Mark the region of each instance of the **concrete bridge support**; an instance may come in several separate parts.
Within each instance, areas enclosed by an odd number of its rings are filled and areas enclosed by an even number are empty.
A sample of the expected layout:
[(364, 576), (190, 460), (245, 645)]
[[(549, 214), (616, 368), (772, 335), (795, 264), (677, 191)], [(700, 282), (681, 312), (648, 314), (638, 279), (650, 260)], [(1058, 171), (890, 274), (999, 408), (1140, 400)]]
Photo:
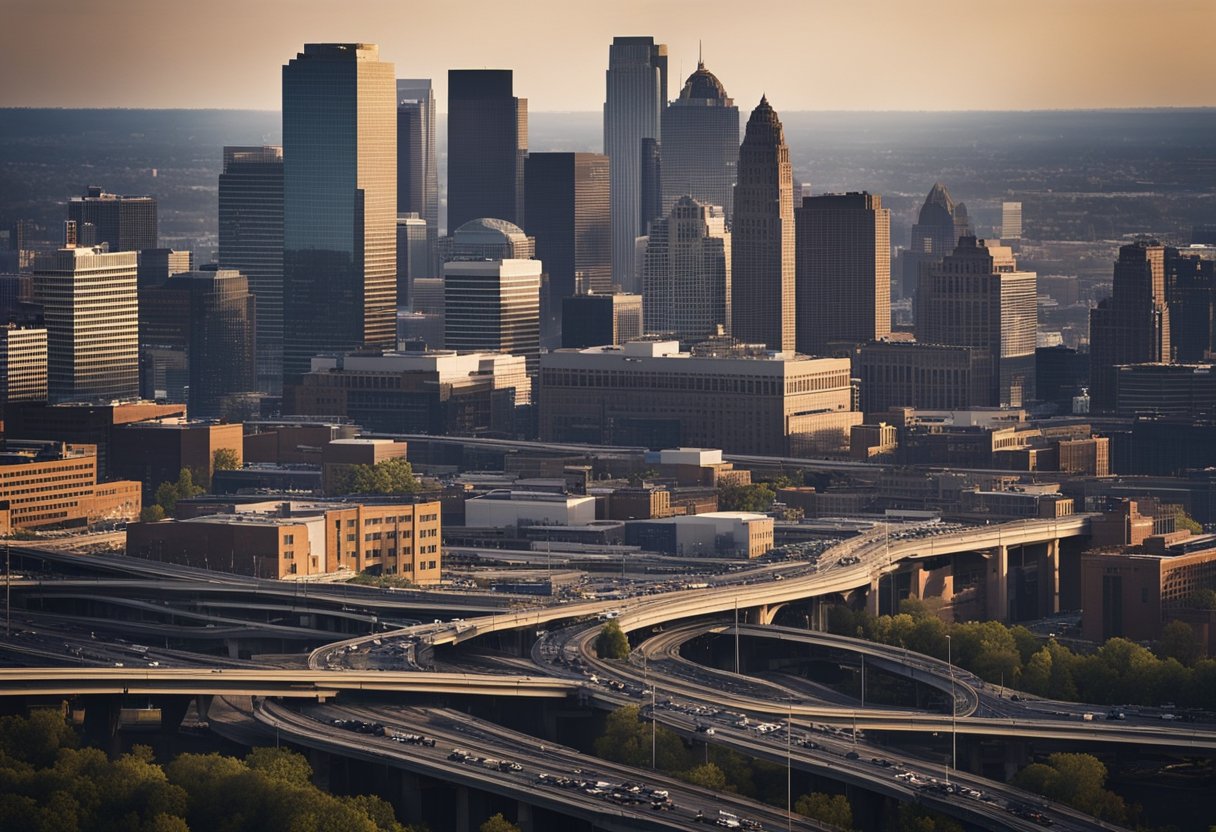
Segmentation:
[(986, 585), (987, 595), (987, 615), (989, 619), (1001, 621), (1007, 620), (1009, 611), (1008, 586), (1008, 568), (1009, 556), (1008, 547), (1004, 545), (999, 545), (988, 556), (988, 572)]
[(1052, 539), (1045, 544), (1046, 550), (1040, 561), (1039, 570), (1040, 576), (1040, 612), (1044, 615), (1052, 615), (1060, 612), (1060, 540)]
[(866, 597), (866, 608), (870, 615), (877, 616), (880, 614), (880, 577), (875, 577), (871, 581)]
[(455, 790), (455, 824), (454, 828), (455, 832), (472, 832), (470, 817), (470, 799), (469, 788), (465, 786), (457, 786)]
[(520, 800), (517, 804), (516, 820), (516, 824), (522, 832), (534, 832), (533, 808), (530, 803)]
[(408, 822), (416, 822), (422, 820), (423, 803), (421, 778), (416, 774), (406, 771), (401, 771), (399, 784), (400, 804), (400, 810)]

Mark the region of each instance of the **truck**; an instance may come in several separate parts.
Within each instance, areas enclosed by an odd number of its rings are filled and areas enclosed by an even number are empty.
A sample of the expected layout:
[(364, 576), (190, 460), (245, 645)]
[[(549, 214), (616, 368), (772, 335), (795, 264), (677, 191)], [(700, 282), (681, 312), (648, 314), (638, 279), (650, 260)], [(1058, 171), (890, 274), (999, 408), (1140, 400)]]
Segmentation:
[(741, 828), (741, 823), (739, 817), (735, 814), (723, 810), (719, 810), (718, 816), (715, 824), (724, 828), (733, 829)]

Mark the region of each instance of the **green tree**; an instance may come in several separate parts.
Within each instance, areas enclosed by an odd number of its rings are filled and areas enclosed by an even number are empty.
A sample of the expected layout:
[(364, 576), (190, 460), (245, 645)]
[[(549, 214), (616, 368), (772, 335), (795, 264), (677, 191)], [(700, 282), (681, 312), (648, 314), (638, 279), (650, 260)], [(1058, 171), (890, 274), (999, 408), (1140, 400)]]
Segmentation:
[(497, 813), (489, 818), (480, 825), (479, 832), (520, 832), (520, 828), (516, 825), (506, 820), (502, 813)]
[(1034, 694), (1042, 696), (1048, 695), (1050, 688), (1052, 673), (1052, 654), (1045, 646), (1032, 655), (1024, 668), (1019, 685), (1021, 689)]
[(1205, 651), (1203, 643), (1192, 627), (1183, 621), (1175, 620), (1165, 625), (1160, 638), (1155, 645), (1155, 653), (1162, 658), (1171, 658), (1175, 659), (1184, 666), (1192, 666), (1203, 656)]
[(245, 762), (251, 770), (258, 772), (272, 780), (295, 786), (307, 786), (311, 781), (313, 772), (311, 766), (304, 756), (296, 752), (280, 748), (265, 747), (252, 749), (245, 758)]
[(772, 489), (761, 483), (754, 483), (749, 485), (733, 484), (721, 485), (718, 490), (718, 506), (721, 511), (765, 512), (771, 507), (777, 496)]
[(1122, 799), (1104, 788), (1108, 770), (1097, 758), (1087, 754), (1057, 753), (1049, 756), (1046, 763), (1035, 763), (1025, 768), (1016, 775), (1013, 782), (1017, 786), (1043, 795), (1055, 801), (1062, 802), (1099, 819), (1120, 823), (1127, 819), (1127, 809)]
[(180, 470), (177, 482), (166, 482), (157, 487), (155, 494), (155, 502), (163, 511), (165, 515), (171, 515), (178, 501), (202, 494), (206, 490), (203, 486), (195, 484), (194, 473), (188, 468), (184, 467)]
[(596, 651), (600, 658), (623, 660), (628, 657), (630, 650), (628, 639), (615, 620), (610, 620), (604, 624), (599, 635), (596, 640)]
[(158, 503), (145, 507), (141, 510), (140, 517), (140, 522), (157, 522), (166, 518), (165, 511)]
[(705, 763), (689, 770), (681, 775), (681, 779), (696, 786), (717, 791), (723, 791), (726, 786), (726, 777), (723, 771), (714, 763)]
[(343, 494), (372, 494), (387, 495), (416, 493), (421, 487), (408, 461), (400, 458), (385, 460), (374, 465), (352, 465), (347, 467), (342, 475), (338, 478), (337, 491)]
[(795, 805), (795, 811), (804, 816), (839, 829), (846, 830), (852, 829), (853, 820), (851, 806), (847, 798), (843, 795), (831, 795), (817, 792), (800, 796)]
[(214, 471), (227, 470), (235, 470), (241, 468), (241, 463), (237, 453), (234, 449), (228, 448), (221, 448), (214, 451), (212, 462), (212, 468)]

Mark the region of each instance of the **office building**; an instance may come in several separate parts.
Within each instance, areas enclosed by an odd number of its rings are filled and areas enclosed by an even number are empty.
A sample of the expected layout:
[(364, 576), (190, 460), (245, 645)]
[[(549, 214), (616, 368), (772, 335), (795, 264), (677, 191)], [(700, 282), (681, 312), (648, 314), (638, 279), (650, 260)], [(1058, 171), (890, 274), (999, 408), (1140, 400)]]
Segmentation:
[(618, 293), (603, 295), (593, 294), (577, 295), (562, 299), (562, 348), (583, 348), (605, 345), (621, 345), (628, 341), (641, 338), (643, 333), (643, 298), (639, 295)]
[(542, 339), (549, 344), (559, 343), (562, 335), (562, 308), (565, 299), (584, 292), (609, 293), (612, 289), (610, 189), (609, 161), (607, 156), (589, 153), (532, 153), (526, 160), (525, 195), (526, 233), (535, 239), (536, 257), (543, 262), (548, 278), (548, 306), (543, 310)]
[(1022, 223), (1022, 202), (1003, 202), (1001, 217), (1001, 240), (1021, 240), (1023, 230)]
[(20, 327), (11, 324), (0, 328), (0, 416), (15, 402), (46, 402), (48, 398), (48, 345), (46, 328)]
[(145, 499), (151, 499), (159, 485), (165, 482), (176, 482), (182, 469), (190, 469), (196, 484), (207, 486), (215, 469), (215, 455), (220, 450), (233, 452), (239, 468), (243, 461), (243, 426), (239, 423), (218, 424), (213, 421), (196, 421), (178, 417), (132, 422), (114, 427), (111, 436), (110, 470), (112, 475), (142, 482)]
[(683, 353), (676, 341), (634, 341), (619, 347), (602, 346), (581, 350), (558, 350), (542, 355), (539, 380), (540, 436), (543, 441), (652, 447), (715, 447), (734, 453), (793, 455), (846, 450), (850, 426), (861, 422), (861, 412), (854, 412), (849, 360), (775, 356), (766, 352), (740, 352), (718, 356)]
[(111, 252), (156, 249), (158, 245), (157, 201), (152, 196), (123, 196), (107, 193), (100, 187), (88, 186), (85, 195), (71, 198), (68, 204), (68, 221), (76, 223), (77, 245), (88, 247), (106, 244)]
[(515, 435), (515, 407), (530, 400), (531, 385), (524, 356), (482, 353), (460, 354), (450, 351), (433, 352), (369, 353), (314, 358), (311, 370), (297, 385), (290, 385), (285, 389), (284, 411), (296, 415), (347, 419), (371, 431), (393, 433), (421, 433), (434, 435), (511, 437)]
[(536, 255), (536, 241), (515, 224), (496, 218), (478, 218), (466, 222), (440, 241), (441, 262), (445, 263), (457, 260), (533, 259)]
[(192, 271), (194, 267), (194, 257), (191, 251), (164, 249), (145, 249), (138, 252), (138, 284), (141, 294), (147, 288), (163, 285), (172, 275)]
[(740, 149), (732, 231), (731, 332), (739, 341), (766, 345), (771, 350), (792, 352), (795, 348), (795, 229), (792, 170), (781, 122), (765, 97), (749, 117), (744, 139)]
[(430, 79), (398, 79), (396, 83), (398, 152), (397, 175), (397, 210), (399, 214), (415, 213), (426, 223), (427, 237), (427, 273), (415, 276), (432, 277), (438, 275), (439, 196), (436, 135), (436, 100)]
[[(655, 44), (653, 37), (615, 37), (610, 47), (604, 110), (604, 152), (611, 160), (612, 281), (627, 291), (637, 293), (639, 286), (634, 272), (635, 240), (646, 233), (643, 214), (643, 159), (655, 157), (657, 149), (654, 143), (643, 153), (643, 140), (661, 141), (661, 122), (667, 94), (667, 48), (665, 44)], [(646, 190), (652, 193), (659, 190), (652, 170)]]
[(1142, 415), (1198, 418), (1216, 418), (1216, 364), (1134, 364), (1115, 367), (1115, 413), (1120, 416), (1131, 417)]
[(885, 413), (893, 408), (908, 407), (920, 410), (968, 410), (990, 404), (992, 391), (990, 357), (986, 349), (966, 346), (952, 346), (911, 342), (878, 341), (860, 346), (855, 362), (855, 373), (860, 382), (860, 409), (868, 416)]
[(1167, 248), (1165, 252), (1166, 286), (1165, 290), (1169, 310), (1172, 359), (1183, 362), (1197, 362), (1216, 358), (1216, 260), (1204, 257), (1184, 249)]
[(961, 234), (956, 227), (956, 206), (944, 184), (937, 182), (932, 187), (920, 209), (917, 221), (912, 227), (908, 249), (901, 255), (901, 296), (907, 298), (914, 298), (922, 270), (931, 266), (953, 251)]
[(216, 512), (175, 520), (135, 524), (128, 528), (128, 552), (130, 556), (256, 577), (274, 579), (331, 573), (344, 570), (402, 577), (420, 586), (439, 583), (442, 565), (440, 503), (397, 497), (382, 501), (342, 502), (290, 500), (236, 501), (216, 507)]
[(498, 352), (526, 357), (530, 372), (535, 372), (540, 351), (540, 311), (541, 261), (507, 259), (482, 261), (452, 261), (444, 265), (444, 290), (445, 348), (451, 350), (474, 352)]
[(449, 70), (448, 82), (447, 228), (457, 228), (471, 220), (484, 217), (497, 218), (522, 226), (524, 222), (524, 165), (528, 144), (527, 100), (513, 95), (513, 72), (509, 70)]
[(1113, 410), (1116, 404), (1116, 368), (1123, 364), (1168, 363), (1171, 359), (1170, 313), (1165, 292), (1165, 249), (1158, 241), (1141, 240), (1121, 247), (1114, 268), (1112, 296), (1101, 301), (1090, 313), (1090, 399), (1092, 411), (1101, 413)]
[(215, 418), (227, 415), (231, 396), (253, 391), (256, 378), (255, 346), (256, 318), (255, 297), (250, 293), (247, 278), (236, 270), (211, 270), (179, 275), (170, 281), (186, 284), (189, 300), (189, 338), (187, 348), (189, 367), (188, 411), (193, 418)]
[(703, 204), (721, 206), (728, 228), (732, 221), (733, 199), (739, 153), (739, 111), (718, 78), (699, 61), (697, 70), (688, 77), (678, 97), (663, 111), (661, 131), (661, 163), (662, 215), (668, 214), (680, 196), (690, 196)]
[(795, 211), (796, 235), (796, 267), (797, 351), (810, 355), (823, 355), (834, 351), (830, 345), (854, 345), (884, 338), (890, 333), (890, 212), (882, 207), (881, 196), (866, 193), (850, 193), (806, 197)]
[(678, 556), (741, 559), (757, 558), (772, 550), (774, 543), (774, 519), (766, 515), (746, 512), (712, 512), (692, 515), (626, 522), (625, 539), (627, 544), (639, 546), (643, 550)]
[(135, 398), (139, 393), (139, 356), (137, 255), (135, 251), (108, 252), (101, 248), (65, 248), (40, 255), (35, 262), (34, 290), (37, 300), (44, 306), (48, 345), (48, 386), (51, 401)]
[(85, 444), (69, 444), (58, 441), (19, 441), (7, 438), (0, 443), (0, 533), (6, 537), (16, 531), (46, 527), (80, 527), (103, 521), (115, 523), (137, 520), (141, 509), (140, 483), (127, 481), (98, 483), (96, 447)]
[(284, 179), (283, 148), (275, 146), (225, 147), (223, 171), (219, 178), (219, 237), (218, 260), (220, 269), (234, 269), (246, 276), (257, 306), (256, 358), (257, 389), (276, 394), (281, 393), (283, 369), (283, 311)]
[(534, 492), (503, 489), (496, 489), (465, 501), (465, 525), (474, 528), (518, 528), (531, 525), (586, 526), (596, 521), (596, 498), (592, 496), (569, 495), (562, 493)]
[(160, 284), (142, 288), (140, 292), (139, 323), (140, 367), (140, 395), (147, 399), (185, 403), (189, 381), (189, 363), (188, 356), (191, 320), (189, 283), (175, 276)]
[(396, 100), (393, 64), (380, 61), (375, 44), (308, 44), (283, 69), (284, 213), (284, 377), (307, 373), (311, 357), (320, 353), (342, 353), (356, 349), (392, 347), (395, 342)]
[(396, 227), (397, 265), (396, 292), (396, 305), (400, 307), (409, 306), (411, 302), (411, 288), (416, 280), (431, 277), (432, 249), (427, 222), (419, 217), (416, 212), (405, 214), (398, 214)]
[(690, 196), (682, 196), (673, 205), (667, 217), (654, 224), (648, 237), (641, 278), (646, 332), (678, 339), (685, 342), (702, 340), (722, 330), (729, 332), (731, 320), (731, 234), (727, 230), (723, 210), (718, 206), (702, 204)]
[(987, 350), (992, 369), (988, 406), (1019, 407), (1035, 399), (1035, 358), (1037, 323), (1036, 274), (1019, 270), (1010, 248), (970, 237), (960, 239), (955, 251), (922, 274), (915, 302), (916, 339), (924, 343), (973, 347)]

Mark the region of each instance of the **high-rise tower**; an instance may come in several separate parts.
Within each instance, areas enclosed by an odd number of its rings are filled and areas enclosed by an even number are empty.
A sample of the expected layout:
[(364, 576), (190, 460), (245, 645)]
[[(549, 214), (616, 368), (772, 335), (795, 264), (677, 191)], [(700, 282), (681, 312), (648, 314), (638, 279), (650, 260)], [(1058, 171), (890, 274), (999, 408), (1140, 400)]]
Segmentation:
[(432, 277), (438, 275), (438, 240), (439, 197), (436, 140), (436, 102), (430, 79), (398, 79), (396, 83), (398, 148), (397, 177), (397, 210), (399, 214), (417, 213), (427, 224), (427, 260), (430, 273), (414, 277)]
[[(956, 207), (946, 187), (938, 181), (932, 187), (920, 209), (917, 222), (912, 226), (909, 247), (902, 257), (901, 282), (901, 292), (904, 297), (914, 297), (921, 272), (954, 251), (960, 232), (956, 225)], [(964, 209), (963, 214), (964, 224), (969, 228), (970, 224)]]
[(1091, 411), (1110, 412), (1115, 408), (1115, 367), (1123, 364), (1146, 363), (1167, 363), (1171, 360), (1170, 313), (1166, 295), (1165, 248), (1157, 240), (1142, 240), (1121, 247), (1114, 268), (1111, 297), (1103, 300), (1090, 313), (1090, 385)]
[(249, 291), (257, 298), (256, 362), (258, 389), (277, 394), (281, 392), (283, 364), (283, 152), (281, 147), (265, 146), (261, 147), (224, 147), (224, 170), (219, 177), (219, 267), (236, 270), (248, 278)]
[(500, 219), (522, 226), (524, 222), (524, 165), (528, 142), (527, 100), (513, 96), (513, 72), (509, 70), (449, 70), (447, 227), (450, 232), (471, 220), (486, 217)]
[(363, 347), (388, 348), (395, 344), (396, 204), (396, 101), (393, 64), (381, 61), (375, 44), (309, 44), (283, 68), (284, 208), (284, 376), (289, 377), (308, 372), (311, 357), (319, 353), (343, 353)]
[(604, 110), (604, 153), (611, 159), (612, 270), (613, 280), (628, 291), (637, 291), (638, 282), (633, 272), (636, 238), (646, 233), (643, 223), (642, 167), (644, 139), (659, 140), (661, 135), (661, 115), (665, 106), (667, 90), (667, 48), (665, 44), (655, 44), (653, 37), (615, 37), (610, 47)]
[(749, 118), (739, 155), (738, 178), (734, 195), (735, 217), (732, 236), (732, 336), (745, 343), (762, 343), (772, 350), (792, 352), (795, 348), (795, 234), (792, 170), (781, 121), (763, 96)]
[(68, 219), (77, 225), (78, 243), (84, 247), (106, 243), (111, 251), (133, 251), (158, 248), (158, 229), (157, 200), (150, 196), (124, 196), (107, 193), (100, 187), (89, 186), (83, 196), (72, 198), (68, 204)]
[(879, 339), (890, 333), (890, 265), (889, 210), (883, 208), (880, 196), (867, 193), (850, 193), (805, 197), (796, 212), (796, 234), (797, 350), (808, 355), (826, 355), (832, 343), (858, 344)]
[(716, 76), (699, 63), (696, 71), (688, 77), (680, 94), (663, 112), (661, 156), (662, 211), (665, 216), (681, 196), (688, 195), (702, 203), (722, 207), (728, 227), (732, 220), (733, 194), (739, 151), (739, 111)]
[(686, 195), (677, 200), (667, 217), (654, 224), (648, 237), (642, 276), (645, 331), (691, 341), (703, 340), (713, 335), (719, 326), (729, 331), (731, 319), (731, 235), (726, 229), (723, 211), (719, 206), (705, 205)]

